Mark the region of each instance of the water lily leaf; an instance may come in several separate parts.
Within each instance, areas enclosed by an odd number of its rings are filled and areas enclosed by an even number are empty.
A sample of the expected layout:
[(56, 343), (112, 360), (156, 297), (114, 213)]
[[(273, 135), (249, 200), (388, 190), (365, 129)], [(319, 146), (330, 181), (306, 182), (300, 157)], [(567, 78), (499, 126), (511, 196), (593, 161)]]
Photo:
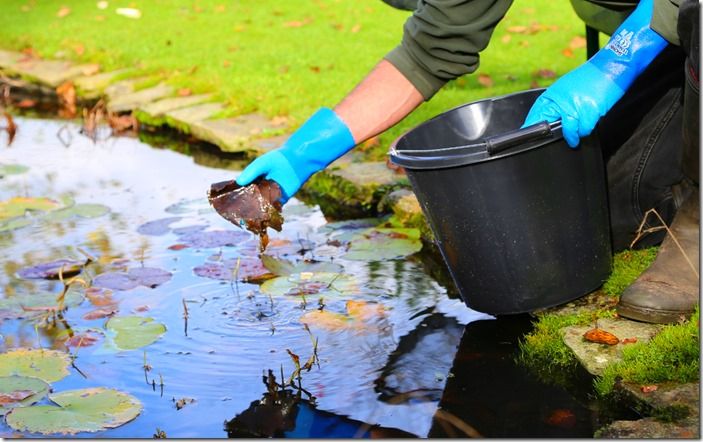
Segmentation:
[(314, 249), (315, 243), (306, 239), (301, 238), (293, 241), (286, 239), (274, 239), (270, 241), (266, 249), (266, 253), (270, 256), (282, 256), (286, 255), (291, 256), (304, 254), (306, 251)]
[(379, 330), (379, 326), (382, 320), (385, 319), (385, 310), (382, 304), (376, 303), (368, 303), (364, 301), (359, 301), (349, 300), (346, 304), (347, 315), (343, 314), (327, 311), (329, 310), (312, 310), (305, 313), (300, 319), (302, 323), (322, 328), (326, 330), (335, 331), (349, 330), (369, 332), (375, 332)]
[(212, 210), (207, 199), (205, 198), (198, 198), (200, 199), (187, 200), (183, 200), (177, 203), (170, 205), (164, 210), (169, 213), (178, 215), (185, 214), (193, 214), (191, 213), (204, 214), (211, 213)]
[(25, 227), (33, 223), (33, 220), (27, 218), (21, 217), (15, 217), (17, 218), (12, 218), (4, 220), (5, 221), (0, 220), (0, 232), (9, 231)]
[(21, 348), (17, 348), (0, 354), (0, 376), (10, 376), (15, 375), (33, 377), (41, 379), (47, 382), (55, 382), (65, 377), (69, 374), (68, 367), (71, 363), (70, 357), (67, 353), (54, 350)]
[(180, 236), (188, 235), (189, 234), (202, 231), (208, 227), (208, 225), (193, 225), (189, 226), (185, 226), (172, 229), (172, 232), (177, 235)]
[(62, 209), (51, 212), (51, 214), (46, 218), (56, 221), (62, 221), (73, 217), (88, 218), (96, 218), (104, 215), (110, 212), (110, 208), (100, 204), (93, 204), (78, 204)]
[(273, 273), (278, 276), (287, 276), (295, 273), (314, 272), (341, 273), (343, 270), (343, 266), (335, 263), (327, 262), (320, 262), (316, 261), (312, 262), (305, 261), (295, 264), (285, 259), (277, 258), (267, 255), (261, 255), (260, 258), (264, 266)]
[(212, 231), (197, 231), (186, 234), (179, 237), (181, 242), (194, 248), (208, 248), (231, 247), (236, 246), (251, 239), (252, 235), (243, 231), (223, 230), (214, 230)]
[(170, 231), (170, 225), (182, 219), (182, 217), (169, 217), (151, 221), (150, 221), (141, 225), (137, 228), (137, 232), (144, 235), (158, 236), (166, 234)]
[(365, 219), (360, 219), (341, 221), (328, 223), (318, 228), (318, 231), (322, 233), (330, 233), (371, 228), (380, 224), (382, 221), (377, 218), (363, 218)]
[(215, 262), (209, 261), (201, 265), (194, 268), (194, 272), (197, 276), (220, 280), (231, 281), (235, 280), (256, 283), (262, 282), (275, 276), (270, 270), (266, 268), (258, 258), (241, 258), (237, 266), (237, 259), (229, 259)]
[(24, 279), (58, 279), (61, 268), (63, 277), (66, 278), (79, 274), (83, 269), (86, 263), (82, 261), (66, 259), (61, 259), (53, 261), (39, 264), (33, 266), (25, 267), (17, 271), (17, 276)]
[(117, 348), (123, 350), (131, 350), (143, 347), (149, 345), (157, 340), (162, 335), (166, 332), (166, 326), (153, 320), (154, 318), (134, 316), (116, 316), (109, 319), (105, 326), (108, 331), (112, 333), (112, 340)]
[(16, 431), (25, 431), (44, 434), (74, 434), (82, 432), (95, 432), (120, 426), (134, 419), (141, 413), (142, 405), (139, 400), (128, 394), (117, 390), (100, 387), (77, 390), (72, 390), (50, 395), (49, 399), (58, 406), (47, 405), (13, 409), (6, 417), (6, 423)]
[(94, 287), (105, 288), (115, 290), (129, 290), (141, 285), (147, 287), (154, 288), (170, 280), (172, 276), (170, 272), (157, 268), (143, 267), (131, 268), (128, 272), (105, 272), (95, 277), (92, 284)]
[(9, 218), (13, 218), (23, 216), (28, 211), (47, 211), (60, 207), (60, 203), (48, 198), (42, 197), (35, 198), (27, 197), (15, 197), (5, 201), (0, 201), (0, 220), (4, 220)]
[(419, 229), (391, 229), (373, 228), (361, 232), (351, 238), (349, 248), (347, 252), (343, 257), (350, 260), (373, 261), (387, 260), (405, 257), (417, 252), (422, 249), (422, 243), (419, 238)]
[(4, 376), (0, 378), (0, 416), (3, 416), (13, 408), (31, 405), (39, 401), (49, 393), (51, 387), (48, 383), (36, 377), (16, 376)]
[[(8, 319), (25, 318), (37, 314), (54, 311), (59, 309), (58, 293), (42, 292), (38, 293), (27, 293), (15, 294), (4, 298), (0, 298), (0, 318)], [(69, 307), (80, 305), (83, 300), (82, 288), (78, 286), (71, 286), (64, 297), (64, 306)]]
[(9, 175), (20, 174), (27, 172), (30, 169), (26, 166), (15, 164), (4, 164), (0, 166), (0, 177)]
[(358, 286), (355, 279), (350, 275), (342, 273), (316, 272), (303, 272), (274, 278), (263, 283), (260, 288), (261, 292), (273, 295), (300, 295), (323, 294), (335, 296), (336, 295), (346, 295), (358, 292)]

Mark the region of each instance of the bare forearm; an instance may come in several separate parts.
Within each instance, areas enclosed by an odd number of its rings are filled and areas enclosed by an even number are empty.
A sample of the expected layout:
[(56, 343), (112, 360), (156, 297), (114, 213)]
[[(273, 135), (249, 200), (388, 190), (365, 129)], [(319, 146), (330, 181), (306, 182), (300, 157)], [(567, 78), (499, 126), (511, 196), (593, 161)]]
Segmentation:
[(350, 130), (356, 143), (360, 143), (386, 130), (401, 120), (424, 101), (421, 93), (388, 61), (382, 60), (357, 87), (338, 104), (334, 109), (336, 113), (344, 122)]

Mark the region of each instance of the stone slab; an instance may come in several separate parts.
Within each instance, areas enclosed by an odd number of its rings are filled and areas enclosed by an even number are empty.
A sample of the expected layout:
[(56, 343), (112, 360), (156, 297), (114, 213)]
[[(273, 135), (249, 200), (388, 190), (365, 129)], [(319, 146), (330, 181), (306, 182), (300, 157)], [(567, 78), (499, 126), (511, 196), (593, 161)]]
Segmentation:
[(88, 76), (82, 76), (78, 77), (73, 80), (74, 84), (82, 96), (89, 98), (96, 98), (100, 96), (110, 84), (114, 82), (116, 76), (129, 72), (128, 68), (119, 70), (111, 71)]
[(196, 136), (219, 146), (222, 151), (229, 152), (240, 152), (253, 151), (257, 153), (264, 153), (258, 151), (257, 146), (251, 141), (255, 138), (264, 134), (268, 131), (272, 131), (284, 127), (281, 125), (273, 125), (265, 116), (253, 113), (225, 119), (211, 120), (197, 122), (192, 127), (192, 133)]
[(214, 116), (225, 108), (221, 103), (205, 103), (201, 104), (182, 108), (167, 112), (166, 116), (175, 127), (185, 132), (190, 132), (193, 125)]
[(43, 84), (54, 88), (69, 80), (72, 80), (78, 77), (95, 74), (99, 71), (99, 65), (95, 64), (83, 64), (77, 65), (67, 61), (49, 60), (26, 58), (17, 59), (15, 55), (6, 53), (2, 58), (4, 68), (15, 74), (29, 78)]
[(596, 438), (619, 439), (623, 438), (632, 439), (700, 439), (699, 419), (689, 419), (679, 422), (661, 422), (653, 418), (646, 418), (644, 419), (629, 421), (615, 421), (598, 431), (595, 435)]
[(282, 146), (289, 137), (289, 135), (281, 135), (279, 136), (263, 138), (252, 140), (252, 144), (256, 151), (260, 153), (265, 153), (272, 150)]
[(595, 325), (564, 327), (561, 331), (565, 344), (573, 351), (575, 356), (588, 372), (594, 375), (601, 375), (605, 367), (622, 359), (622, 350), (624, 346), (629, 344), (621, 342), (625, 339), (636, 339), (636, 342), (647, 342), (661, 330), (661, 325), (637, 322), (624, 319), (613, 319), (607, 318), (598, 320), (598, 328), (613, 334), (621, 341), (615, 345), (609, 345), (590, 342), (585, 340), (583, 336), (586, 331), (592, 329)]
[(684, 407), (689, 410), (690, 416), (695, 417), (700, 417), (700, 382), (694, 382), (685, 384), (673, 383), (663, 383), (657, 384), (657, 389), (653, 391), (644, 392), (641, 385), (627, 382), (622, 382), (619, 387), (624, 390), (636, 400), (646, 404), (656, 410), (664, 410), (671, 407)]
[(104, 93), (108, 101), (116, 99), (120, 96), (130, 94), (134, 92), (136, 88), (136, 86), (139, 82), (147, 80), (149, 78), (142, 77), (138, 78), (121, 80), (111, 84), (104, 89)]
[(328, 173), (336, 175), (358, 186), (377, 186), (390, 185), (398, 182), (405, 177), (396, 174), (388, 168), (385, 162), (366, 162), (362, 163), (350, 163)]
[(136, 109), (148, 103), (171, 95), (174, 91), (172, 87), (162, 83), (156, 86), (137, 91), (129, 94), (115, 96), (109, 99), (107, 107), (108, 111), (115, 112), (128, 112)]
[(26, 57), (24, 54), (17, 52), (2, 50), (0, 50), (0, 67), (10, 68), (14, 65), (20, 60)]
[(182, 97), (171, 97), (162, 99), (144, 104), (138, 107), (137, 110), (144, 113), (149, 118), (164, 118), (168, 112), (202, 103), (211, 99), (212, 95), (210, 94), (201, 94)]

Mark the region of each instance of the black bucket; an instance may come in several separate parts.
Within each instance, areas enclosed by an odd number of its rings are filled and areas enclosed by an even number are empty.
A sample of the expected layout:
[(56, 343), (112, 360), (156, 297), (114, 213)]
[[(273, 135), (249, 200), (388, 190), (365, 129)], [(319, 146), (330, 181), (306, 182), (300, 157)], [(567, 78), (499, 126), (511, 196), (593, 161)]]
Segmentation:
[(609, 219), (603, 156), (596, 136), (585, 138), (577, 149), (570, 148), (562, 138), (560, 122), (549, 124), (545, 122), (517, 131), (535, 100), (543, 90), (529, 90), (509, 95), (470, 103), (446, 112), (407, 132), (393, 143), (390, 152), (392, 162), (404, 168), (435, 236), (437, 243), (464, 302), (472, 309), (496, 315), (528, 312), (568, 302), (597, 289), (609, 275), (612, 264)]

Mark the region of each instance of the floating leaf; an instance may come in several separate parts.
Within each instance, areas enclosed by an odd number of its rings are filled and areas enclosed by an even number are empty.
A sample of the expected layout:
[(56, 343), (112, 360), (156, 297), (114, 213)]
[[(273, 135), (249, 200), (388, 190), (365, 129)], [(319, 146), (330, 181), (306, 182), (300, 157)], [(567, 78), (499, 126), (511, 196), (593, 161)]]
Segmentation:
[(70, 357), (67, 353), (54, 350), (19, 348), (0, 354), (0, 376), (10, 376), (15, 375), (33, 377), (39, 378), (47, 382), (55, 382), (64, 378), (69, 374), (68, 367), (71, 363)]
[(17, 271), (17, 276), (24, 279), (58, 279), (60, 270), (65, 278), (79, 274), (83, 269), (85, 265), (85, 261), (72, 260), (68, 259), (61, 259), (53, 261), (39, 264), (33, 266), (25, 267)]
[(109, 319), (105, 326), (107, 330), (113, 333), (112, 340), (117, 348), (123, 350), (132, 350), (149, 345), (154, 342), (162, 335), (166, 332), (166, 326), (153, 320), (152, 318), (135, 316), (117, 316)]
[(115, 290), (130, 290), (140, 285), (153, 288), (170, 280), (172, 276), (170, 272), (157, 268), (143, 267), (131, 268), (128, 272), (106, 272), (96, 276), (93, 280), (93, 287), (105, 288)]
[(110, 208), (100, 204), (89, 204), (77, 204), (70, 207), (52, 212), (48, 217), (50, 219), (56, 221), (60, 221), (74, 217), (87, 218), (96, 218), (104, 215), (110, 212)]
[(342, 273), (314, 272), (303, 272), (293, 274), (286, 276), (281, 276), (264, 282), (260, 288), (261, 292), (273, 295), (306, 295), (322, 293), (333, 296), (354, 293), (358, 292), (358, 286), (355, 279), (350, 275)]
[(235, 280), (256, 283), (264, 281), (275, 276), (270, 270), (266, 268), (258, 258), (241, 258), (238, 265), (238, 259), (230, 259), (214, 262), (210, 261), (194, 268), (194, 272), (197, 276), (220, 280), (231, 281)]
[(251, 239), (251, 235), (243, 231), (223, 230), (214, 230), (212, 231), (199, 231), (180, 236), (179, 238), (181, 242), (194, 248), (208, 248), (231, 247), (236, 246)]
[(306, 313), (300, 318), (301, 322), (308, 325), (313, 325), (328, 330), (334, 331), (349, 330), (370, 332), (374, 332), (378, 330), (377, 323), (385, 318), (385, 310), (382, 304), (351, 300), (346, 303), (347, 314), (346, 315), (325, 310), (312, 310)]
[(0, 221), (0, 232), (15, 230), (21, 228), (26, 227), (34, 222), (30, 219), (20, 217), (18, 218), (13, 218), (2, 221)]
[(42, 197), (35, 198), (27, 197), (15, 197), (5, 201), (0, 201), (0, 220), (24, 216), (27, 211), (47, 211), (59, 207), (59, 203), (51, 199)]
[(347, 252), (343, 257), (350, 260), (374, 261), (378, 261), (405, 257), (417, 252), (422, 249), (422, 243), (419, 238), (419, 229), (390, 229), (374, 228), (362, 232), (353, 237), (350, 241), (350, 246)]
[(588, 341), (596, 343), (611, 345), (615, 345), (619, 343), (619, 339), (613, 334), (604, 330), (598, 328), (594, 328), (584, 333), (584, 338)]
[(351, 319), (346, 315), (325, 310), (312, 310), (306, 313), (299, 319), (303, 324), (312, 325), (328, 330), (335, 331), (343, 330), (351, 327)]
[(205, 198), (200, 198), (196, 199), (188, 200), (183, 200), (177, 203), (170, 205), (164, 210), (169, 213), (178, 215), (185, 214), (193, 213), (202, 214), (208, 214), (212, 212), (212, 209), (207, 199)]
[(344, 231), (351, 231), (370, 228), (378, 226), (381, 222), (378, 218), (363, 218), (365, 219), (360, 219), (341, 221), (328, 223), (318, 228), (318, 231), (322, 233), (336, 233)]
[(0, 177), (9, 175), (20, 174), (27, 172), (30, 169), (26, 166), (14, 164), (5, 164), (0, 166)]
[(571, 410), (567, 409), (555, 409), (545, 420), (548, 425), (557, 427), (566, 428), (573, 428), (577, 423), (577, 419), (575, 414)]
[(82, 432), (95, 432), (120, 426), (136, 418), (142, 410), (142, 406), (138, 399), (126, 393), (117, 390), (100, 387), (77, 390), (73, 390), (49, 395), (49, 399), (58, 406), (46, 405), (15, 409), (6, 416), (6, 423), (16, 431), (25, 431), (44, 434), (74, 434)]
[(273, 273), (278, 276), (287, 276), (295, 273), (310, 272), (316, 272), (339, 273), (343, 271), (343, 267), (338, 264), (327, 262), (306, 262), (306, 261), (295, 264), (287, 260), (273, 257), (268, 255), (261, 255), (260, 258), (264, 266)]
[(5, 376), (0, 378), (0, 416), (3, 416), (13, 408), (32, 405), (46, 396), (50, 390), (50, 385), (43, 380), (35, 377), (15, 376)]
[[(37, 313), (56, 311), (59, 309), (58, 293), (39, 292), (41, 293), (17, 294), (0, 299), (0, 318), (24, 318)], [(83, 302), (82, 288), (77, 286), (71, 286), (65, 296), (63, 301), (64, 307), (70, 307), (79, 305)]]
[(150, 221), (141, 225), (137, 228), (137, 232), (144, 235), (157, 236), (164, 235), (170, 231), (170, 225), (182, 219), (182, 217), (169, 217), (151, 221)]

